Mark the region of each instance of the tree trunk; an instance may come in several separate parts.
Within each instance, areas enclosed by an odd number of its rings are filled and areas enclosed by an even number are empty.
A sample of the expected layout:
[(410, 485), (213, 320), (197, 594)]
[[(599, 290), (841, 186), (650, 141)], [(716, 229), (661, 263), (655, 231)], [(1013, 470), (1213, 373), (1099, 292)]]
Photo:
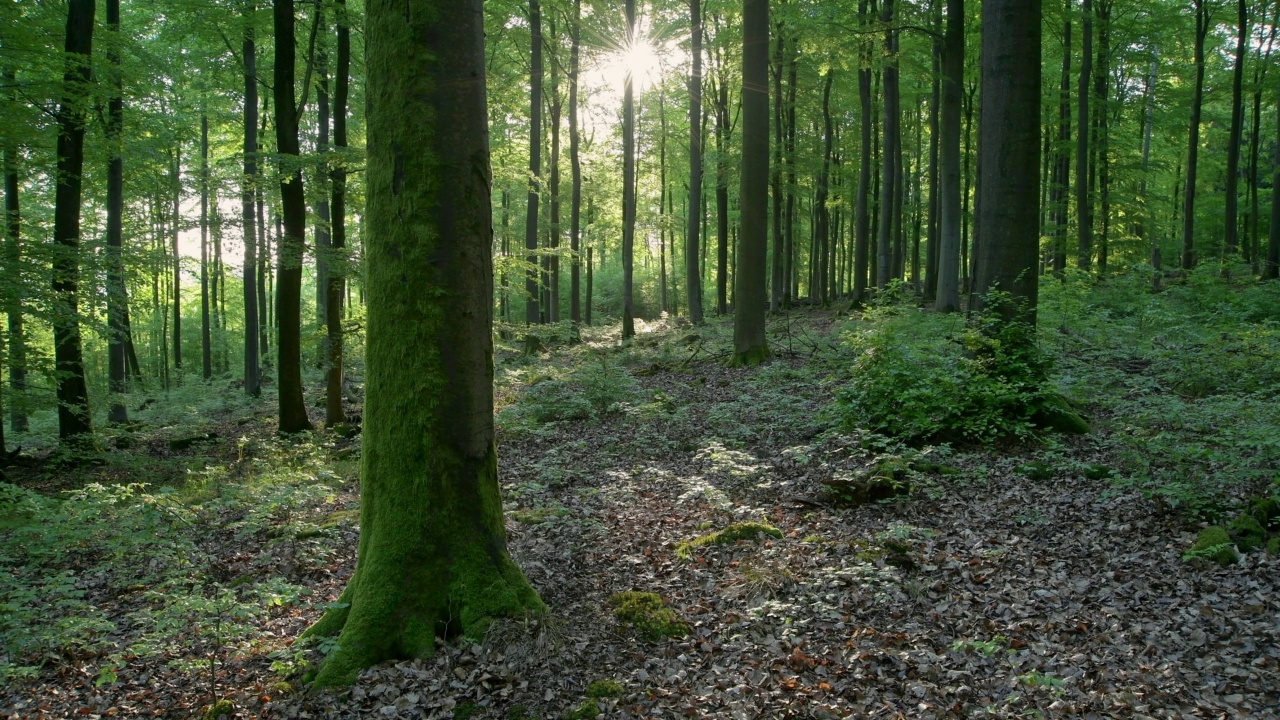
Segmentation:
[[(316, 53), (315, 64), (317, 79), (317, 132), (316, 153), (318, 157), (315, 176), (319, 194), (315, 205), (316, 219), (314, 233), (316, 264), (316, 325), (323, 327), (327, 326), (328, 287), (332, 264), (332, 237), (330, 231), (330, 207), (328, 195), (331, 190), (328, 186), (329, 169), (327, 159), (330, 140), (330, 106), (328, 68), (328, 54), (322, 49)], [(328, 31), (323, 12), (319, 12), (316, 19), (317, 27)], [(323, 357), (328, 355), (328, 349), (323, 347)]]
[[(338, 637), (337, 648), (325, 661), (315, 681), (322, 686), (352, 683), (361, 669), (385, 660), (432, 655), (437, 637), (464, 636), (479, 642), (492, 619), (544, 613), (545, 608), (507, 552), (493, 428), (492, 267), (490, 184), (484, 76), (483, 13), (481, 1), (412, 0), (410, 7), (378, 0), (367, 5), (368, 93), (377, 99), (368, 112), (368, 373), (362, 471), (361, 530), (356, 570), (340, 600), (308, 633)], [(476, 78), (476, 82), (456, 83), (458, 77)]]
[(796, 190), (797, 186), (796, 167), (796, 100), (798, 89), (798, 61), (800, 49), (798, 40), (793, 44), (788, 63), (788, 80), (787, 103), (785, 108), (786, 122), (786, 145), (785, 149), (787, 169), (787, 193), (785, 213), (784, 263), (787, 289), (783, 305), (789, 308), (793, 298), (798, 297), (798, 283), (796, 270), (795, 225)]
[(769, 166), (769, 104), (768, 81), (769, 39), (768, 0), (743, 0), (743, 77), (742, 102), (743, 134), (740, 200), (741, 228), (736, 248), (735, 283), (734, 353), (730, 363), (737, 365), (756, 365), (771, 358), (766, 336), (766, 269), (768, 238), (767, 211)]
[[(716, 48), (712, 56), (716, 58), (716, 70), (714, 90), (716, 156), (717, 156), (715, 197), (717, 225), (717, 249), (716, 276), (717, 297), (716, 312), (719, 316), (726, 314), (728, 310), (729, 197), (728, 185), (730, 169), (728, 156), (730, 133), (729, 102), (726, 63), (720, 48)], [(717, 39), (723, 34), (717, 26)]]
[(828, 274), (827, 261), (830, 230), (830, 212), (828, 206), (831, 161), (833, 146), (833, 133), (830, 103), (830, 97), (834, 74), (834, 67), (828, 67), (824, 78), (822, 104), (823, 130), (823, 152), (821, 168), (817, 178), (815, 194), (814, 251), (811, 255), (814, 273), (810, 289), (811, 300), (824, 304), (830, 300), (827, 284)]
[(1277, 125), (1276, 146), (1272, 176), (1273, 188), (1270, 221), (1269, 238), (1266, 261), (1262, 269), (1262, 279), (1267, 280), (1275, 280), (1280, 279), (1280, 101), (1277, 101)]
[[(258, 262), (257, 287), (259, 337), (258, 349), (260, 367), (271, 367), (270, 346), (270, 331), (273, 326), (271, 302), (274, 293), (268, 293), (268, 282), (272, 267), (271, 260), (272, 255), (265, 206), (265, 191), (260, 177), (256, 177), (255, 188), (256, 214), (256, 222), (259, 234), (257, 258)], [(265, 126), (269, 120), (268, 116), (270, 93), (263, 95), (262, 121), (259, 125), (256, 145), (260, 152), (265, 152), (267, 145)]]
[(107, 181), (107, 246), (106, 291), (108, 330), (108, 375), (110, 395), (108, 417), (109, 423), (127, 423), (128, 415), (123, 396), (128, 391), (127, 372), (128, 329), (126, 324), (127, 310), (127, 298), (122, 250), (123, 234), (123, 82), (121, 73), (120, 40), (120, 0), (106, 0), (107, 30), (115, 41), (108, 52), (108, 61), (114, 72), (109, 95), (106, 133), (109, 150)]
[(1109, 258), (1110, 227), (1111, 221), (1109, 134), (1110, 118), (1109, 98), (1111, 37), (1110, 32), (1111, 0), (1099, 0), (1096, 9), (1099, 25), (1098, 66), (1094, 74), (1097, 133), (1094, 144), (1094, 150), (1097, 158), (1098, 190), (1099, 194), (1097, 200), (1100, 209), (1099, 232), (1097, 241), (1098, 269), (1099, 276), (1106, 275)]
[(542, 96), (542, 81), (543, 75), (541, 17), (540, 3), (536, 0), (529, 0), (531, 40), (529, 171), (529, 185), (526, 214), (525, 241), (527, 269), (526, 276), (526, 326), (540, 323), (540, 296), (538, 242), (539, 201), (541, 192)]
[(181, 224), (180, 206), (182, 191), (180, 156), (181, 150), (180, 145), (175, 147), (171, 160), (170, 176), (171, 192), (171, 210), (169, 231), (170, 249), (172, 260), (171, 297), (173, 318), (172, 323), (173, 367), (177, 384), (181, 385), (183, 365), (181, 319), (181, 257), (179, 251), (179, 239)]
[(580, 66), (581, 0), (574, 0), (574, 11), (571, 32), (570, 66), (568, 76), (569, 85), (568, 114), (570, 141), (571, 186), (570, 233), (571, 268), (570, 279), (570, 318), (575, 327), (581, 318), (580, 297), (580, 220), (582, 180), (580, 150), (578, 92)]
[(659, 91), (659, 119), (660, 123), (659, 144), (659, 188), (660, 192), (659, 207), (660, 255), (659, 259), (660, 293), (660, 309), (662, 313), (667, 313), (669, 309), (668, 298), (668, 280), (666, 262), (666, 240), (670, 219), (670, 209), (667, 204), (667, 124), (665, 104), (665, 92)]
[(979, 138), (981, 173), (978, 191), (978, 260), (975, 287), (977, 304), (981, 307), (992, 290), (1010, 293), (1013, 303), (992, 308), (1006, 318), (1034, 323), (1038, 284), (1037, 262), (1039, 239), (1037, 200), (1039, 179), (1041, 64), (1041, 0), (985, 0), (982, 9), (982, 99)]
[(1089, 181), (1089, 154), (1090, 124), (1089, 103), (1091, 93), (1092, 53), (1093, 34), (1092, 29), (1092, 0), (1082, 0), (1082, 56), (1077, 91), (1077, 132), (1075, 192), (1077, 219), (1077, 267), (1088, 272), (1092, 265), (1093, 240), (1092, 236), (1093, 212)]
[[(333, 163), (330, 173), (332, 201), (332, 261), (329, 267), (326, 310), (327, 347), (328, 353), (326, 364), (326, 427), (332, 427), (346, 421), (343, 405), (344, 341), (342, 326), (343, 301), (347, 271), (345, 210), (346, 200), (346, 168), (343, 160)], [(337, 0), (335, 18), (337, 30), (337, 51), (333, 113), (334, 131), (334, 146), (338, 153), (344, 152), (348, 144), (347, 131), (347, 120), (350, 71), (350, 20), (344, 0)]]
[(1261, 130), (1261, 103), (1263, 83), (1275, 39), (1277, 27), (1280, 23), (1280, 1), (1275, 4), (1275, 13), (1272, 17), (1265, 50), (1260, 50), (1260, 61), (1256, 63), (1254, 68), (1252, 128), (1250, 147), (1249, 191), (1251, 207), (1249, 225), (1249, 255), (1254, 275), (1260, 274), (1262, 265), (1261, 256), (1260, 237), (1258, 227), (1260, 214), (1258, 184), (1260, 173), (1259, 165)]
[(1205, 68), (1204, 49), (1205, 40), (1210, 28), (1208, 0), (1193, 0), (1196, 13), (1196, 32), (1194, 42), (1195, 77), (1188, 137), (1188, 150), (1186, 166), (1186, 177), (1183, 190), (1183, 205), (1182, 252), (1181, 265), (1184, 270), (1191, 270), (1196, 262), (1194, 246), (1196, 183), (1198, 162), (1199, 140)]
[(1225, 188), (1224, 248), (1227, 262), (1239, 253), (1238, 221), (1238, 196), (1239, 162), (1243, 119), (1242, 88), (1248, 29), (1248, 13), (1246, 0), (1237, 0), (1237, 19), (1238, 31), (1232, 82), (1231, 117), (1227, 153)]
[[(311, 429), (304, 400), (301, 375), (301, 330), (300, 301), (306, 222), (306, 202), (300, 165), (292, 164), (293, 171), (283, 175), (280, 182), (283, 232), (279, 239), (279, 263), (276, 308), (279, 330), (277, 349), (278, 367), (279, 431), (288, 434)], [(274, 81), (277, 152), (288, 162), (296, 163), (299, 156), (298, 121), (299, 108), (295, 107), (294, 87), (295, 45), (293, 0), (274, 0), (275, 55)]]
[[(622, 339), (629, 339), (635, 335), (633, 296), (635, 216), (636, 208), (635, 133), (635, 113), (632, 75), (628, 72), (624, 85), (622, 130), (623, 136), (623, 179), (622, 214), (623, 225), (622, 248), (623, 281), (622, 296)], [(636, 40), (636, 13), (635, 0), (625, 0), (625, 9), (628, 47)]]
[(258, 183), (257, 166), (257, 138), (258, 128), (256, 47), (253, 16), (254, 2), (247, 2), (243, 11), (244, 31), (242, 49), (244, 69), (243, 144), (244, 163), (241, 193), (243, 236), (243, 263), (242, 274), (244, 317), (244, 387), (246, 395), (257, 398), (261, 392), (261, 381), (259, 361), (259, 306), (257, 294), (258, 259), (257, 246), (258, 242), (255, 212), (255, 189)]
[(772, 249), (769, 303), (770, 312), (777, 312), (782, 309), (785, 283), (784, 243), (782, 210), (784, 205), (781, 174), (783, 150), (783, 109), (782, 78), (785, 50), (784, 23), (778, 22), (775, 27), (777, 36), (773, 63), (771, 70), (774, 102), (773, 113), (774, 140), (773, 149), (773, 166), (771, 170), (771, 211)]
[(881, 22), (885, 25), (884, 52), (888, 59), (883, 71), (883, 128), (884, 138), (881, 161), (881, 174), (877, 250), (877, 268), (876, 275), (879, 289), (887, 286), (893, 272), (893, 240), (895, 196), (898, 185), (896, 174), (900, 161), (898, 76), (895, 32), (892, 28), (893, 18), (893, 0), (884, 0), (881, 9)]
[[(21, 218), (19, 191), (18, 149), (11, 138), (4, 145), (3, 169), (5, 193), (5, 236), (4, 271), (0, 276), (14, 291), (6, 305), (9, 384), (11, 395), (9, 410), (10, 427), (15, 432), (27, 432), (29, 425), (23, 397), (26, 389), (26, 349), (24, 319), (20, 300), (22, 293), (20, 223)], [(3, 75), (4, 84), (8, 86), (10, 102), (16, 99), (16, 73), (8, 68)]]
[[(861, 61), (858, 70), (860, 143), (859, 148), (859, 171), (855, 215), (855, 247), (853, 293), (854, 304), (865, 303), (868, 283), (870, 244), (870, 220), (869, 205), (872, 159), (872, 106), (870, 52), (867, 41), (862, 40), (860, 50)], [(869, 22), (867, 0), (859, 0), (859, 27), (865, 27)]]
[(938, 280), (935, 307), (940, 311), (953, 312), (960, 310), (959, 281), (962, 217), (961, 210), (961, 101), (964, 55), (964, 0), (947, 0), (947, 18), (943, 41), (939, 152), (940, 171)]
[[(546, 303), (545, 314), (548, 322), (555, 323), (559, 321), (559, 250), (561, 233), (560, 218), (560, 179), (559, 168), (560, 146), (560, 118), (562, 109), (559, 86), (559, 59), (554, 53), (551, 58), (549, 112), (550, 145), (549, 212), (549, 234), (548, 253), (544, 262), (547, 272), (548, 281), (545, 290)], [(553, 14), (550, 24), (550, 48), (560, 47)]]
[(209, 176), (208, 153), (208, 121), (207, 114), (201, 113), (201, 164), (200, 169), (201, 215), (200, 224), (201, 236), (200, 247), (201, 251), (200, 278), (201, 300), (201, 338), (202, 380), (209, 381), (212, 377), (212, 354), (210, 308), (209, 257)]
[(1072, 10), (1073, 0), (1065, 0), (1064, 7), (1063, 48), (1059, 97), (1058, 140), (1055, 150), (1055, 168), (1053, 186), (1050, 191), (1050, 197), (1053, 208), (1054, 225), (1053, 230), (1053, 255), (1051, 266), (1056, 276), (1062, 277), (1067, 264), (1067, 230), (1069, 214), (1071, 150), (1071, 114), (1070, 107)]
[(689, 0), (691, 31), (690, 32), (692, 69), (689, 84), (690, 165), (687, 234), (685, 249), (685, 278), (690, 320), (697, 326), (703, 323), (703, 313), (701, 274), (699, 264), (701, 216), (698, 210), (702, 207), (703, 162), (701, 137), (702, 113), (702, 22), (700, 0)]
[(940, 35), (932, 42), (932, 80), (929, 122), (929, 157), (928, 176), (929, 194), (927, 226), (926, 232), (927, 248), (925, 267), (925, 281), (923, 287), (923, 300), (926, 305), (936, 304), (937, 277), (939, 264), (939, 207), (940, 197), (939, 164), (940, 118), (942, 58), (941, 7), (935, 1), (930, 13), (934, 20), (934, 26)]
[(79, 254), (85, 127), (87, 119), (79, 108), (92, 77), (90, 61), (95, 9), (94, 0), (69, 0), (65, 41), (65, 69), (62, 88), (63, 96), (57, 112), (57, 178), (55, 196), (54, 240), (58, 250), (52, 261), (53, 290), (57, 311), (53, 316), (59, 431), (60, 440), (73, 440), (92, 433), (79, 320)]

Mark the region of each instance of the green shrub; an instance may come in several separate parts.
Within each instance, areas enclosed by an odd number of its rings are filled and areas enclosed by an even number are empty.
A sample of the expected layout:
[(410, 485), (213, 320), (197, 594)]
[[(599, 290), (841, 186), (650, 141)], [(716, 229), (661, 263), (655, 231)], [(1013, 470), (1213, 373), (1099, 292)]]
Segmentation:
[(1046, 388), (1051, 359), (1039, 346), (1034, 328), (1028, 323), (1002, 320), (999, 310), (1011, 300), (997, 294), (988, 300), (990, 310), (966, 325), (959, 317), (924, 313), (898, 304), (879, 308), (868, 314), (869, 327), (846, 337), (856, 356), (845, 387), (837, 392), (837, 404), (846, 427), (862, 426), (909, 442), (946, 441), (988, 443), (1006, 439), (1027, 439), (1039, 429), (1078, 430), (1088, 429), (1060, 395)]

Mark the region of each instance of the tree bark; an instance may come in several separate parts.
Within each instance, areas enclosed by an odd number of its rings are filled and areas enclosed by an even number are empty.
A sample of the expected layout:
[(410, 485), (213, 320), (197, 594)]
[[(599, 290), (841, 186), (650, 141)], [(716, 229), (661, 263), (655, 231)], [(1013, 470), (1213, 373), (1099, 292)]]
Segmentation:
[(926, 305), (936, 305), (937, 278), (939, 262), (939, 208), (940, 194), (939, 165), (940, 118), (942, 58), (941, 6), (934, 0), (930, 12), (934, 20), (934, 26), (939, 32), (932, 44), (932, 79), (929, 121), (929, 157), (928, 174), (929, 196), (926, 234), (927, 248), (925, 267), (925, 281), (923, 285), (923, 300)]
[(326, 660), (315, 681), (322, 686), (352, 683), (361, 669), (384, 660), (431, 656), (437, 636), (481, 639), (491, 620), (545, 612), (545, 608), (507, 552), (493, 428), (492, 240), (482, 4), (479, 0), (413, 0), (409, 3), (372, 0), (367, 7), (368, 115), (368, 371), (362, 469), (361, 531), (356, 570), (339, 602), (307, 633), (338, 636), (337, 648)]
[(282, 175), (280, 184), (283, 232), (279, 239), (279, 263), (276, 305), (279, 338), (277, 345), (278, 371), (279, 431), (288, 434), (313, 429), (306, 412), (301, 377), (301, 303), (302, 265), (306, 226), (306, 202), (299, 159), (298, 116), (300, 110), (295, 107), (294, 86), (295, 44), (293, 0), (274, 0), (275, 56), (274, 81), (277, 151), (294, 169)]
[[(715, 112), (716, 176), (715, 198), (717, 223), (716, 302), (716, 314), (725, 315), (728, 309), (729, 201), (728, 187), (730, 168), (728, 157), (730, 134), (729, 100), (726, 61), (721, 50), (718, 46), (713, 53), (716, 63), (713, 88), (714, 92), (713, 100)], [(717, 23), (717, 41), (723, 33)]]
[(182, 385), (183, 373), (181, 314), (181, 258), (179, 250), (179, 240), (181, 225), (180, 205), (182, 194), (181, 165), (180, 157), (181, 149), (180, 143), (174, 150), (171, 159), (170, 175), (171, 205), (169, 232), (170, 250), (172, 261), (171, 291), (172, 313), (173, 317), (172, 322), (173, 367), (177, 384)]
[(785, 50), (784, 24), (780, 21), (775, 24), (777, 36), (773, 63), (771, 70), (774, 101), (773, 114), (774, 129), (773, 166), (771, 170), (771, 197), (772, 249), (769, 306), (770, 312), (777, 312), (783, 308), (785, 277), (783, 219), (782, 215), (784, 203), (782, 188), (783, 127), (784, 123), (782, 85), (782, 78)]
[[(868, 284), (870, 245), (870, 224), (869, 199), (871, 187), (872, 147), (872, 107), (870, 51), (864, 39), (860, 44), (860, 62), (858, 71), (860, 148), (859, 171), (855, 215), (855, 247), (853, 291), (853, 302), (859, 305), (865, 302)], [(868, 0), (859, 0), (859, 27), (865, 27), (868, 23)]]
[(879, 289), (885, 288), (893, 274), (893, 244), (897, 183), (897, 171), (900, 162), (898, 72), (896, 64), (896, 53), (897, 43), (894, 31), (891, 26), (893, 22), (893, 0), (884, 0), (881, 9), (881, 22), (885, 25), (884, 52), (888, 59), (883, 71), (883, 127), (884, 139), (881, 157), (881, 173), (877, 251), (877, 267), (876, 276)]
[(559, 74), (560, 62), (558, 56), (559, 39), (553, 14), (550, 24), (550, 38), (549, 45), (554, 51), (551, 58), (549, 112), (550, 145), (549, 212), (548, 253), (544, 261), (548, 281), (545, 290), (546, 304), (545, 315), (548, 322), (555, 323), (559, 321), (559, 252), (561, 232), (560, 219), (560, 119), (562, 107), (559, 86)]
[[(15, 432), (27, 432), (29, 425), (23, 398), (26, 388), (26, 348), (24, 320), (21, 302), (23, 284), (20, 269), (22, 261), (21, 238), (20, 190), (18, 161), (19, 151), (11, 137), (4, 145), (3, 169), (5, 193), (5, 257), (3, 277), (13, 290), (6, 303), (8, 366), (11, 397), (9, 409), (10, 428)], [(12, 101), (16, 99), (16, 73), (10, 68), (3, 73), (4, 82), (10, 89), (8, 98)]]
[(831, 161), (833, 146), (833, 133), (830, 103), (831, 90), (834, 76), (834, 67), (829, 67), (825, 74), (822, 99), (823, 137), (823, 151), (821, 169), (818, 175), (815, 192), (814, 252), (811, 256), (814, 272), (810, 290), (810, 298), (817, 303), (826, 304), (830, 299), (827, 285), (828, 275), (828, 244), (830, 240), (830, 213), (828, 206)]
[(730, 363), (737, 365), (756, 365), (772, 358), (766, 336), (766, 269), (768, 235), (767, 214), (769, 163), (769, 101), (768, 83), (769, 37), (768, 0), (743, 0), (743, 59), (742, 96), (743, 144), (740, 197), (741, 228), (736, 249), (735, 282), (734, 352)]
[[(316, 263), (316, 325), (327, 327), (327, 311), (329, 278), (332, 271), (332, 236), (330, 230), (330, 211), (328, 179), (330, 175), (327, 158), (330, 148), (330, 101), (327, 52), (320, 48), (315, 57), (315, 69), (317, 77), (317, 131), (316, 152), (318, 156), (315, 175), (319, 197), (315, 204), (316, 219), (314, 233), (314, 240)], [(327, 25), (322, 12), (317, 12), (316, 26), (327, 31)], [(328, 348), (323, 348), (323, 357), (328, 355)]]
[(201, 164), (200, 168), (201, 216), (200, 221), (201, 239), (200, 243), (201, 255), (200, 273), (201, 295), (201, 338), (202, 380), (209, 381), (212, 376), (212, 354), (210, 308), (209, 257), (209, 176), (208, 153), (208, 114), (201, 113)]
[(1266, 261), (1262, 269), (1262, 280), (1275, 280), (1280, 279), (1280, 99), (1277, 103), (1277, 125), (1276, 146), (1272, 177), (1273, 187), (1270, 220), (1269, 238)]
[(982, 97), (979, 139), (981, 174), (978, 190), (978, 260), (975, 284), (977, 306), (981, 308), (992, 291), (1010, 293), (1013, 303), (994, 308), (1006, 318), (1034, 323), (1038, 284), (1038, 170), (1040, 146), (1041, 44), (1041, 0), (985, 0), (982, 9), (983, 28), (982, 53)]
[(91, 57), (95, 7), (93, 0), (69, 0), (65, 41), (65, 69), (62, 88), (63, 96), (57, 112), (57, 178), (55, 195), (54, 239), (57, 249), (52, 265), (53, 285), (56, 311), (53, 318), (59, 433), (60, 440), (72, 441), (92, 433), (79, 318), (79, 281), (80, 225), (86, 116), (80, 108), (91, 81)]

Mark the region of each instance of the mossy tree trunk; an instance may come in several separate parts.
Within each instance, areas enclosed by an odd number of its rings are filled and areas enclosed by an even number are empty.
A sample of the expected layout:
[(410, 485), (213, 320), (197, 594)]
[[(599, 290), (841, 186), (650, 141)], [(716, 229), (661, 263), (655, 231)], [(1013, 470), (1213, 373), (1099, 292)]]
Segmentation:
[(481, 636), (491, 619), (543, 611), (543, 604), (506, 551), (493, 429), (492, 266), (489, 156), (486, 135), (482, 0), (375, 0), (367, 6), (368, 123), (367, 284), (368, 333), (366, 410), (363, 448), (361, 530), (357, 569), (341, 599), (308, 633), (339, 636), (338, 647), (321, 668), (318, 685), (350, 683), (361, 669), (382, 660), (430, 655), (436, 636)]

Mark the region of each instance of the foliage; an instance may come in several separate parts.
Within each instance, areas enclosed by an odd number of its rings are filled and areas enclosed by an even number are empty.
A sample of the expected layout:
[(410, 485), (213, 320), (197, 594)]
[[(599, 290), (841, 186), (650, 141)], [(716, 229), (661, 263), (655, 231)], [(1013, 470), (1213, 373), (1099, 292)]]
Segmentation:
[(627, 369), (602, 357), (564, 369), (552, 367), (542, 370), (526, 372), (522, 382), (523, 390), (517, 402), (503, 409), (498, 416), (499, 427), (508, 430), (532, 427), (540, 424), (596, 418), (622, 409), (623, 404), (635, 400), (639, 394), (639, 384)]
[(1229, 535), (1225, 529), (1219, 526), (1211, 526), (1202, 530), (1193, 546), (1184, 555), (1184, 559), (1199, 558), (1208, 558), (1221, 565), (1230, 565), (1235, 563), (1239, 557), (1235, 547)]
[(921, 313), (904, 304), (885, 304), (868, 312), (862, 325), (847, 330), (845, 339), (855, 356), (845, 384), (837, 392), (838, 409), (846, 428), (863, 427), (911, 442), (940, 441), (990, 443), (1006, 439), (1025, 440), (1034, 436), (1039, 428), (1049, 425), (1044, 413), (1057, 409), (1061, 399), (1045, 385), (1051, 366), (1050, 356), (1040, 348), (1034, 328), (1026, 322), (1003, 319), (1000, 305), (1011, 301), (998, 295), (988, 299), (987, 310), (966, 324), (952, 316)]

